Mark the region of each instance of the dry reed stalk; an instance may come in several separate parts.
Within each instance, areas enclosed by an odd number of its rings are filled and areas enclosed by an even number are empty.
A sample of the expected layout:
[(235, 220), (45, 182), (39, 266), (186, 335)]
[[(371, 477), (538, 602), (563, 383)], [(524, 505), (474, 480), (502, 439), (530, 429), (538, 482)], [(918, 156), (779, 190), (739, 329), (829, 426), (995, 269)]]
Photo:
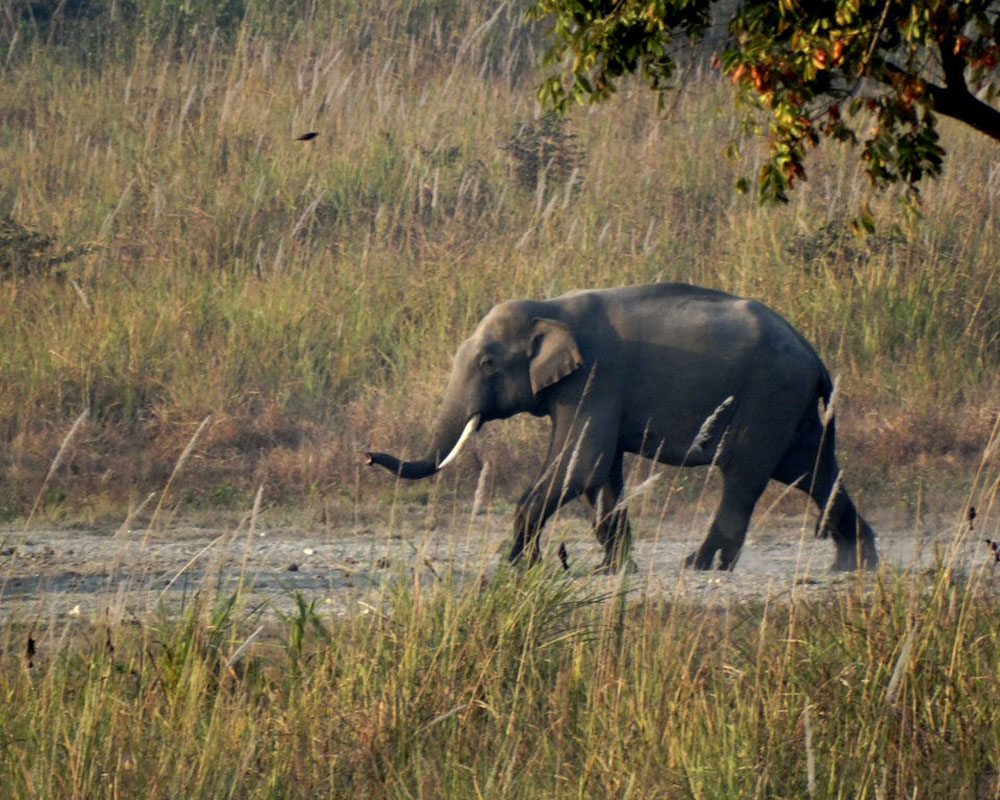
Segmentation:
[(259, 486), (255, 496), (249, 520), (240, 571), (241, 581), (246, 572), (250, 551), (250, 544), (257, 527), (264, 486), (262, 482)]
[(806, 755), (807, 789), (809, 797), (815, 797), (816, 791), (816, 779), (815, 754), (813, 745), (809, 698), (807, 696), (804, 703), (803, 712), (804, 742)]
[(710, 439), (712, 435), (714, 427), (720, 416), (734, 401), (734, 397), (730, 395), (722, 401), (708, 417), (704, 421), (700, 427), (685, 455), (684, 462), (686, 462), (689, 456), (694, 452), (701, 449)]
[(913, 642), (919, 626), (913, 622), (904, 640), (884, 695), (884, 707), (890, 707), (895, 704), (903, 675), (908, 665), (912, 649)]
[(42, 496), (50, 481), (63, 462), (70, 445), (79, 429), (89, 414), (89, 409), (85, 408), (75, 420), (64, 438), (37, 493), (29, 514), (25, 522), (25, 530), (31, 521), (41, 501)]
[(565, 497), (568, 493), (573, 474), (577, 464), (584, 439), (588, 428), (590, 424), (590, 419), (586, 419), (578, 435), (576, 444), (570, 456), (565, 472), (561, 494), (561, 497)]
[(264, 486), (262, 482), (256, 492), (250, 518), (248, 536), (252, 537), (255, 531), (259, 517), (260, 510)]
[(154, 528), (170, 488), (176, 477), (180, 472), (193, 451), (196, 443), (203, 431), (210, 423), (212, 416), (208, 415), (203, 419), (180, 455), (163, 489), (146, 531), (143, 541), (143, 545)]
[(829, 496), (825, 504), (814, 534), (819, 538), (825, 538), (827, 534), (825, 533), (836, 497), (841, 489), (842, 483), (842, 471), (839, 471), (835, 480)]
[(127, 532), (130, 524), (137, 515), (142, 511), (152, 498), (156, 496), (156, 492), (150, 492), (140, 503), (130, 508), (125, 518), (113, 536), (116, 538)]
[(98, 233), (98, 239), (104, 239), (110, 230), (113, 222), (124, 206), (132, 189), (136, 182), (134, 177), (126, 186), (122, 193), (116, 206), (106, 217)]
[(833, 385), (829, 399), (826, 401), (822, 421), (823, 429), (827, 428), (835, 412), (835, 408), (839, 393), (840, 382), (841, 380), (839, 374), (833, 378)]
[(167, 583), (157, 596), (156, 604), (159, 604), (164, 595), (177, 580), (182, 575), (204, 554), (222, 539), (229, 535), (229, 531), (224, 531), (207, 544), (186, 562)]
[(264, 625), (260, 625), (255, 631), (251, 633), (237, 649), (232, 654), (225, 665), (223, 671), (229, 670), (236, 664), (243, 654), (264, 629)]
[(647, 493), (652, 489), (662, 476), (663, 472), (656, 472), (651, 474), (639, 484), (623, 496), (616, 504), (611, 511), (609, 515), (626, 509), (628, 503), (637, 498), (642, 496)]
[(473, 520), (475, 518), (482, 506), (485, 498), (487, 482), (490, 470), (490, 462), (486, 461), (483, 465), (478, 478), (471, 511), (470, 516)]
[[(131, 508), (123, 521), (115, 533), (113, 538), (117, 540), (129, 532), (131, 522), (137, 517), (156, 494), (156, 492), (150, 492), (142, 501), (135, 506)], [(109, 581), (116, 580), (120, 573), (123, 561), (127, 547), (127, 543), (123, 541), (117, 552), (114, 565), (108, 576)], [(124, 589), (124, 583), (119, 585)]]

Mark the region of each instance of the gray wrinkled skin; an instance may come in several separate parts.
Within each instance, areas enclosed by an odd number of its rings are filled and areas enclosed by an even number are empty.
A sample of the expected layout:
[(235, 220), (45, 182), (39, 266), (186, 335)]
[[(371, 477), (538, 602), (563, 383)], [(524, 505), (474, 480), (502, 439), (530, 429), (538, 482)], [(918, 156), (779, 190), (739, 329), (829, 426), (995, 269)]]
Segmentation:
[(631, 540), (627, 511), (619, 502), (623, 488), (623, 453), (636, 453), (673, 466), (717, 465), (723, 476), (722, 498), (704, 542), (685, 562), (698, 569), (711, 569), (717, 552), (719, 569), (732, 569), (742, 548), (751, 513), (770, 479), (806, 490), (822, 511), (817, 534), (831, 536), (836, 547), (835, 569), (873, 568), (878, 562), (873, 533), (838, 480), (833, 417), (824, 428), (818, 402), (830, 403), (831, 377), (813, 348), (787, 321), (762, 304), (713, 290), (674, 282), (615, 289), (573, 292), (548, 301), (517, 300), (495, 305), (457, 352), (428, 450), (419, 460), (404, 462), (384, 453), (367, 453), (367, 459), (411, 480), (431, 475), (454, 448), (467, 424), (479, 415), (473, 426), (525, 412), (552, 419), (552, 437), (543, 468), (520, 499), (515, 516), (511, 561), (519, 560), (527, 548), (530, 562), (538, 559), (540, 529), (559, 506), (581, 495), (592, 509), (596, 536), (605, 549), (604, 569), (615, 570), (627, 563)]

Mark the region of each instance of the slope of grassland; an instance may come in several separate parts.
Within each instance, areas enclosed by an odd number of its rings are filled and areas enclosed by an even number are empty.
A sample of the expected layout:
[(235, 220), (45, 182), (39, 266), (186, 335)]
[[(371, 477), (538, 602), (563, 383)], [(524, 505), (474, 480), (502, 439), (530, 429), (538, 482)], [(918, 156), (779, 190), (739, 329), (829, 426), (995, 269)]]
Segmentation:
[[(737, 176), (755, 173), (755, 143), (741, 140), (728, 86), (704, 69), (687, 71), (678, 102), (659, 114), (649, 96), (628, 88), (604, 108), (576, 110), (564, 127), (538, 123), (532, 98), (540, 33), (523, 26), (517, 5), (405, 0), (311, 2), (16, 0), (0, 10), (0, 517), (18, 519), (0, 528), (0, 793), (5, 797), (282, 798), (994, 798), (1000, 790), (1000, 662), (996, 566), (980, 538), (997, 535), (1000, 366), (1000, 156), (994, 144), (942, 122), (948, 169), (925, 193), (922, 218), (907, 217), (891, 200), (875, 201), (878, 232), (855, 239), (848, 226), (868, 194), (851, 150), (823, 149), (788, 207), (762, 208), (732, 190)], [(679, 543), (703, 535), (706, 479), (668, 476), (633, 502), (645, 579), (663, 582), (658, 594), (633, 577), (584, 578), (592, 535), (571, 513), (550, 527), (547, 546), (569, 531), (571, 569), (502, 570), (488, 548), (505, 536), (510, 494), (545, 438), (538, 421), (514, 420), (484, 430), (457, 469), (414, 489), (360, 470), (357, 453), (368, 446), (413, 452), (425, 437), (455, 344), (495, 300), (662, 278), (694, 281), (758, 297), (780, 310), (811, 338), (841, 381), (840, 448), (854, 493), (888, 503), (883, 570), (815, 581), (801, 572), (790, 529), (811, 544), (808, 519), (772, 531), (773, 497), (755, 518), (750, 554), (783, 572), (781, 592), (732, 593), (762, 573), (687, 576), (718, 603), (670, 591), (679, 556), (652, 553), (673, 495), (691, 495), (690, 512), (667, 520)], [(903, 518), (899, 504), (924, 505), (926, 495), (977, 507), (975, 521), (936, 510)], [(439, 556), (471, 543), (481, 555), (476, 572)], [(896, 555), (910, 527), (922, 558), (901, 571)], [(51, 522), (107, 517), (85, 536)], [(322, 598), (349, 582), (343, 606), (333, 615)], [(540, 183), (534, 153), (558, 166)], [(746, 161), (720, 156), (735, 138)], [(765, 554), (779, 544), (788, 558), (776, 565)], [(168, 600), (134, 601), (136, 588)], [(179, 509), (188, 530), (168, 524)]]
[[(810, 179), (784, 208), (762, 208), (732, 188), (736, 177), (755, 173), (755, 142), (742, 141), (729, 87), (708, 70), (690, 69), (676, 103), (660, 114), (650, 96), (629, 88), (604, 107), (574, 112), (546, 151), (533, 99), (541, 32), (525, 27), (517, 6), (387, 0), (374, 4), (77, 4), (48, 20), (13, 11), (0, 25), (0, 405), (0, 516), (101, 514), (164, 487), (186, 446), (184, 469), (171, 480), (166, 505), (246, 507), (262, 483), (269, 499), (324, 504), (359, 499), (358, 452), (369, 446), (414, 453), (427, 433), (454, 347), (492, 303), (513, 296), (547, 296), (574, 288), (676, 278), (764, 299), (803, 330), (841, 379), (841, 447), (852, 485), (861, 494), (914, 504), (926, 486), (965, 494), (997, 413), (1000, 390), (1000, 154), (992, 142), (942, 122), (948, 169), (925, 193), (922, 218), (909, 218), (890, 200), (876, 201), (878, 232), (858, 239), (848, 229), (868, 191), (851, 149), (826, 148), (812, 157)], [(496, 424), (479, 437), (477, 459), (491, 458), (501, 490), (520, 484), (544, 434), (536, 421)], [(539, 182), (529, 156), (534, 147), (562, 166)], [(743, 162), (722, 158), (729, 141), (743, 144)], [(447, 479), (474, 485), (477, 469), (463, 469)]]

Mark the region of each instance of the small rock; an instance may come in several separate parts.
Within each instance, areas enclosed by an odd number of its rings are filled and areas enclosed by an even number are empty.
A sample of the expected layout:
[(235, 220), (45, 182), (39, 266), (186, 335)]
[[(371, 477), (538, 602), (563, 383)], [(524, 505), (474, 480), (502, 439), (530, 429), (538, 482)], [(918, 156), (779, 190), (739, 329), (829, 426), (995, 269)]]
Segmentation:
[(308, 547), (303, 549), (303, 553), (308, 556), (312, 556), (315, 552), (314, 548)]

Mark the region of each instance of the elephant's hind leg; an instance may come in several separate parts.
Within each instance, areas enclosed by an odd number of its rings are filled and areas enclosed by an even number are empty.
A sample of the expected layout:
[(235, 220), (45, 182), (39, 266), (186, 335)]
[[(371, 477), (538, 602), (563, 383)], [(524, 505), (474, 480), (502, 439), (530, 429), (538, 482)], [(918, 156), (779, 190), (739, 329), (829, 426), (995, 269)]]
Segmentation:
[(706, 571), (712, 567), (715, 554), (719, 553), (719, 569), (726, 570), (733, 569), (742, 549), (746, 533), (754, 507), (765, 487), (756, 483), (748, 482), (734, 475), (724, 474), (722, 498), (706, 538), (697, 550), (689, 555), (685, 562), (686, 566)]
[(855, 570), (859, 567), (874, 568), (878, 563), (874, 532), (857, 510), (851, 498), (839, 480), (840, 470), (834, 451), (834, 432), (829, 430), (825, 439), (818, 419), (815, 424), (801, 440), (789, 451), (775, 470), (774, 478), (789, 485), (794, 484), (810, 495), (818, 507), (820, 516), (817, 522), (817, 536), (831, 536), (836, 546), (836, 555), (832, 568), (837, 571)]

